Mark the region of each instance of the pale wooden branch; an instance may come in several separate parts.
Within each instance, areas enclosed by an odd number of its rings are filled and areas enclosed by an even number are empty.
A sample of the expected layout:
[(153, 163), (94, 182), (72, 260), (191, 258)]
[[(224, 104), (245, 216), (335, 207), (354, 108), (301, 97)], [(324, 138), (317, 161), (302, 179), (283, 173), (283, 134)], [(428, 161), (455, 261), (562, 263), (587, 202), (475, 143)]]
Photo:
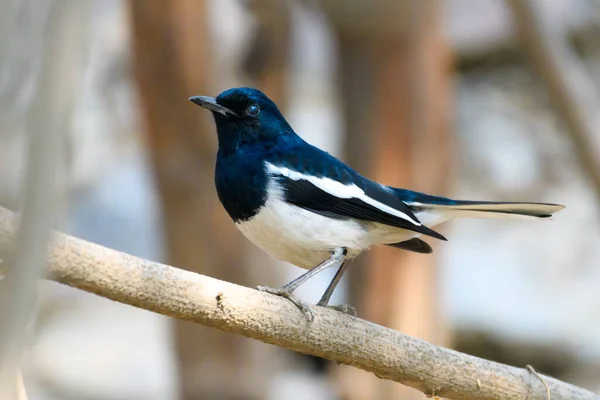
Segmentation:
[(600, 130), (595, 122), (594, 116), (600, 111), (600, 97), (596, 91), (594, 83), (586, 72), (584, 67), (569, 44), (566, 32), (561, 32), (560, 27), (555, 26), (547, 19), (542, 11), (540, 2), (529, 0), (507, 0), (512, 12), (516, 27), (525, 50), (547, 87), (557, 111), (566, 124), (569, 137), (574, 149), (577, 154), (581, 169), (588, 177), (598, 199), (600, 199), (600, 160), (597, 156), (592, 138), (600, 134)]
[[(55, 234), (52, 241), (47, 269), (49, 279), (117, 301), (179, 319), (191, 321), (304, 353), (322, 357), (369, 371), (381, 378), (393, 380), (421, 391), (428, 395), (454, 399), (466, 399), (547, 400), (547, 389), (540, 379), (524, 368), (516, 368), (485, 360), (433, 345), (381, 326), (331, 310), (314, 306), (315, 321), (311, 323), (287, 300), (248, 288), (139, 258), (62, 234)], [(554, 400), (566, 399), (591, 400), (600, 398), (593, 393), (546, 376), (540, 376), (547, 384)], [(9, 253), (13, 245), (17, 219), (11, 211), (0, 207), (0, 258)]]

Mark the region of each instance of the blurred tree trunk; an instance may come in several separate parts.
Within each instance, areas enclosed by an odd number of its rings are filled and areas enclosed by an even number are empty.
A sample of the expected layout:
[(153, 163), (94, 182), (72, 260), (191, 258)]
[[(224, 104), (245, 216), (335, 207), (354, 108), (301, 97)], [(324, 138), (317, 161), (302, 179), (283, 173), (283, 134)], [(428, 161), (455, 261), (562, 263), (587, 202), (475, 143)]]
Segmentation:
[(255, 0), (249, 4), (257, 23), (257, 27), (250, 48), (245, 58), (243, 67), (249, 78), (277, 104), (284, 110), (288, 101), (286, 89), (288, 85), (289, 71), (287, 64), (291, 33), (290, 28), (290, 4), (284, 1), (276, 0)]
[[(348, 161), (374, 179), (389, 185), (442, 194), (446, 188), (451, 164), (450, 109), (450, 59), (441, 24), (441, 2), (437, 0), (414, 1), (410, 2), (375, 2), (372, 13), (357, 19), (340, 9), (326, 7), (335, 27), (340, 49), (341, 87), (348, 138), (346, 152)], [(351, 269), (352, 292), (360, 315), (369, 320), (426, 340), (438, 343), (447, 342), (447, 331), (437, 312), (438, 299), (436, 257), (401, 251), (390, 247), (378, 247)], [(422, 394), (355, 369), (343, 368), (335, 370), (343, 399), (399, 399), (422, 398)], [(425, 238), (438, 253), (441, 249), (441, 241)], [(399, 17), (394, 25), (385, 25), (394, 14)]]
[[(211, 67), (211, 52), (209, 48), (206, 1), (197, 0), (173, 0), (167, 1), (130, 1), (133, 35), (134, 71), (139, 87), (145, 127), (161, 200), (168, 254), (168, 262), (176, 266), (240, 284), (256, 284), (243, 257), (241, 237), (219, 203), (214, 189), (213, 176), (216, 147), (216, 137), (210, 114), (202, 111), (186, 100), (191, 95), (214, 93), (215, 89), (211, 82), (215, 75)], [(175, 335), (177, 352), (179, 357), (182, 399), (257, 399), (265, 397), (273, 363), (263, 363), (268, 346), (256, 346), (246, 339), (189, 323), (176, 322)]]

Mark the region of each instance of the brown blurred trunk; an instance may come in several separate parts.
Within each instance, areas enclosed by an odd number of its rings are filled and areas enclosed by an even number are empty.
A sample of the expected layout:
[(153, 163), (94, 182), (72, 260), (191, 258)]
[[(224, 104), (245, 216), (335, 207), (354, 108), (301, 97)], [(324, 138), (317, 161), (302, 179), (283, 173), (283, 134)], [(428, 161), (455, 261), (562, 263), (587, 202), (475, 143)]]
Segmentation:
[[(202, 111), (186, 100), (191, 95), (214, 93), (215, 88), (210, 84), (213, 74), (208, 38), (206, 1), (198, 0), (173, 0), (169, 1), (131, 1), (134, 70), (139, 88), (145, 129), (161, 202), (168, 253), (168, 262), (176, 266), (240, 284), (259, 283), (253, 279), (242, 254), (242, 239), (219, 203), (214, 189), (213, 176), (216, 147), (216, 137), (210, 114)], [(257, 346), (247, 339), (178, 320), (175, 324), (176, 348), (180, 364), (181, 395), (183, 399), (264, 399), (272, 366), (264, 364), (266, 345)]]
[[(440, 194), (444, 192), (449, 175), (451, 146), (450, 129), (450, 60), (441, 25), (441, 3), (436, 0), (404, 2), (402, 8), (380, 13), (403, 12), (405, 28), (353, 29), (343, 24), (336, 25), (340, 51), (342, 97), (346, 102), (344, 109), (348, 133), (347, 154), (349, 162), (367, 173), (371, 178), (389, 185)], [(361, 260), (362, 267), (352, 269), (352, 293), (357, 301), (359, 314), (369, 320), (426, 340), (441, 343), (446, 341), (447, 331), (437, 312), (437, 273), (435, 256), (405, 252), (389, 247), (381, 247), (375, 249)], [(391, 382), (379, 380), (374, 376), (355, 369), (343, 368), (335, 370), (343, 399), (399, 399), (422, 398), (421, 394)], [(425, 238), (439, 252), (442, 242)]]
[(276, 0), (255, 0), (249, 4), (256, 20), (257, 25), (251, 45), (244, 61), (244, 70), (260, 89), (266, 93), (281, 109), (285, 110), (288, 99), (286, 89), (288, 85), (289, 71), (287, 67), (291, 31), (290, 30), (290, 4), (284, 1)]

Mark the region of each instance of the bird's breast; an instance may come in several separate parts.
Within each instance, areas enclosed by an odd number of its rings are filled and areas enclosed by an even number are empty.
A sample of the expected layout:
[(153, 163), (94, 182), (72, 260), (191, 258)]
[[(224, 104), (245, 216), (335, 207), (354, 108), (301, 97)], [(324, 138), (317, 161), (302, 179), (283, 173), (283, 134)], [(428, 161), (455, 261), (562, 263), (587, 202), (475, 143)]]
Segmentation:
[(355, 256), (370, 246), (370, 242), (368, 229), (358, 221), (350, 219), (338, 219), (330, 218), (296, 206), (285, 201), (281, 190), (277, 188), (275, 183), (271, 182), (268, 186), (267, 197), (264, 206), (250, 219), (237, 222), (236, 225), (245, 236), (256, 245), (266, 252), (279, 259), (303, 268), (312, 268), (329, 257), (332, 250), (345, 246), (349, 252), (349, 257)]

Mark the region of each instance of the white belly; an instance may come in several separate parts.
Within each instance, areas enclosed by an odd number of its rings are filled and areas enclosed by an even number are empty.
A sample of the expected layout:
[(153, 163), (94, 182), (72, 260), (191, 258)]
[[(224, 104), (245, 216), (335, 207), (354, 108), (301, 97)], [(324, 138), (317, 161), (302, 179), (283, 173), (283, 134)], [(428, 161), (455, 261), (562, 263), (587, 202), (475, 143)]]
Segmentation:
[(255, 217), (249, 220), (236, 224), (242, 233), (252, 242), (266, 252), (279, 259), (307, 269), (311, 268), (330, 257), (330, 252), (337, 248), (344, 247), (348, 249), (348, 257), (352, 258), (371, 246), (369, 231), (366, 226), (356, 221), (329, 218), (287, 203), (278, 199), (270, 199)]
[[(235, 224), (247, 238), (264, 251), (281, 260), (309, 270), (330, 257), (330, 252), (337, 248), (345, 247), (348, 251), (347, 258), (354, 258), (363, 251), (374, 245), (396, 243), (419, 236), (418, 233), (377, 223), (365, 222), (349, 219), (337, 219), (323, 216), (290, 204), (283, 200), (280, 191), (270, 187), (268, 199), (264, 207), (260, 209), (258, 214), (248, 220)], [(449, 219), (442, 215), (425, 212), (416, 215), (424, 225), (431, 226), (436, 225)]]

